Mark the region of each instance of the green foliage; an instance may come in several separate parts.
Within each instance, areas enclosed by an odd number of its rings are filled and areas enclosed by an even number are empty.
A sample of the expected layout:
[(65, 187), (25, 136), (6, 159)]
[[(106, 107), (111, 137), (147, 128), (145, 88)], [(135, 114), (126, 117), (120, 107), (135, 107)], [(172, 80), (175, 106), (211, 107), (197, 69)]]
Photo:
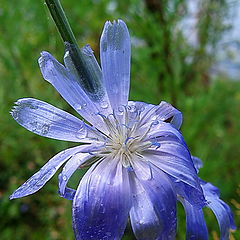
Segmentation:
[[(240, 112), (239, 108), (240, 96), (240, 82), (232, 82), (227, 79), (214, 79), (209, 75), (209, 71), (215, 59), (214, 48), (224, 32), (225, 27), (223, 21), (227, 14), (227, 5), (225, 1), (201, 1), (197, 26), (198, 46), (191, 46), (180, 28), (176, 27), (181, 19), (187, 14), (186, 0), (166, 0), (162, 1), (144, 0), (113, 1), (107, 0), (78, 1), (70, 0), (61, 0), (80, 47), (89, 43), (99, 57), (99, 37), (105, 21), (121, 18), (128, 24), (132, 39), (131, 94), (131, 99), (149, 102), (157, 104), (161, 100), (167, 101), (178, 107), (183, 113), (184, 119), (182, 131), (188, 145), (193, 155), (198, 156), (203, 159), (204, 167), (199, 173), (202, 178), (213, 183), (221, 189), (221, 196), (231, 207), (235, 214), (236, 225), (240, 225), (240, 209), (239, 205), (240, 193), (238, 168), (240, 169), (239, 155), (240, 129)], [(0, 212), (1, 220), (0, 224), (1, 240), (18, 239), (72, 240), (74, 238), (71, 226), (71, 202), (57, 196), (57, 175), (40, 191), (32, 196), (10, 202), (7, 197), (21, 184), (36, 171), (54, 154), (74, 144), (39, 137), (27, 131), (18, 125), (8, 113), (16, 99), (24, 97), (33, 97), (43, 100), (72, 113), (76, 114), (50, 85), (42, 79), (37, 62), (40, 51), (47, 50), (62, 60), (64, 48), (60, 38), (45, 5), (40, 1), (20, 0), (22, 1), (4, 1), (0, 7), (0, 80), (1, 84), (0, 95), (0, 112), (1, 116), (0, 133)], [(209, 228), (210, 239), (218, 239), (218, 226), (213, 214), (206, 210), (206, 216)], [(177, 239), (182, 240), (185, 235), (184, 211), (179, 205), (179, 226)], [(84, 172), (80, 171), (73, 176), (72, 185), (76, 185)], [(134, 238), (129, 226), (123, 239), (129, 240)], [(231, 239), (240, 239), (240, 233), (235, 231)], [(207, 51), (211, 46), (212, 52)]]

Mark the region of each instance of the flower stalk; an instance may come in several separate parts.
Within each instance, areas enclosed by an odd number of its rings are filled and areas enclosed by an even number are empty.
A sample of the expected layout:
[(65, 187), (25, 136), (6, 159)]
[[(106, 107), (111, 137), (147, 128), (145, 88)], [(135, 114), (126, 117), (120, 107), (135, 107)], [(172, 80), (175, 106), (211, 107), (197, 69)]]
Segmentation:
[(64, 42), (65, 46), (65, 52), (69, 55), (69, 59), (72, 63), (76, 71), (77, 79), (85, 92), (90, 94), (92, 99), (100, 97), (102, 92), (101, 90), (101, 86), (100, 82), (101, 78), (101, 73), (100, 69), (97, 65), (97, 63), (91, 51), (86, 46), (84, 51), (78, 47), (77, 41), (74, 35), (66, 16), (59, 0), (45, 0), (45, 2), (55, 23), (58, 30)]
[(60, 34), (64, 42), (69, 42), (67, 43), (73, 44), (77, 46), (77, 42), (66, 16), (59, 0), (45, 0), (45, 2), (55, 23)]

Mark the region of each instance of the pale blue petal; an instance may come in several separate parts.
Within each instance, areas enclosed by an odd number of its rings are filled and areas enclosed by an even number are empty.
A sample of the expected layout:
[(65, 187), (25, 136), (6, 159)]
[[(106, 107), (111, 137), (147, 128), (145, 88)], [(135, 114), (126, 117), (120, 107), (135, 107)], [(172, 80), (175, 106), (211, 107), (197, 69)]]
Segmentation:
[(69, 180), (72, 175), (80, 166), (80, 165), (84, 163), (88, 160), (93, 157), (93, 156), (88, 153), (80, 153), (76, 154), (70, 158), (63, 168), (62, 172), (60, 173), (58, 178), (59, 180), (59, 194), (64, 197), (66, 186)]
[(128, 30), (126, 24), (121, 20), (112, 22), (106, 22), (104, 28), (101, 38), (100, 43), (100, 54), (104, 85), (105, 85), (112, 108), (117, 111), (118, 107), (123, 105), (127, 105), (128, 101), (129, 90), (130, 84), (130, 67), (131, 47), (130, 38)]
[(221, 236), (220, 237), (221, 240), (229, 240), (230, 229), (231, 227), (230, 220), (228, 214), (228, 213), (225, 208), (220, 201), (221, 200), (217, 201), (213, 199), (209, 198), (211, 199), (206, 199), (208, 200), (208, 204), (207, 205), (214, 213), (217, 219), (220, 229)]
[(179, 129), (182, 123), (182, 113), (170, 104), (166, 102), (162, 101), (159, 105), (155, 105), (142, 102), (139, 102), (129, 101), (129, 106), (134, 106), (136, 107), (134, 108), (141, 109), (141, 119), (140, 121), (142, 126), (148, 123), (148, 124), (153, 122), (154, 121), (159, 121), (168, 122), (172, 124), (175, 128)]
[[(157, 239), (175, 239), (176, 231), (176, 225), (177, 221), (176, 216), (176, 194), (173, 186), (171, 181), (168, 176), (149, 162), (145, 160), (141, 160), (140, 159), (133, 159), (132, 164), (133, 170), (144, 189), (151, 203), (154, 207), (154, 211), (159, 220), (159, 224), (161, 224), (161, 228), (157, 233)], [(134, 225), (136, 233), (139, 234), (139, 239), (145, 239), (140, 237), (143, 233), (144, 225), (145, 218), (141, 219), (137, 219), (137, 217), (134, 219), (143, 221), (142, 225), (135, 223)], [(146, 208), (146, 212), (142, 212), (139, 217), (143, 217), (143, 213), (146, 218), (146, 226), (147, 225), (152, 222), (147, 221), (148, 214), (151, 212), (148, 212), (149, 208)], [(149, 240), (156, 240), (153, 238), (149, 238)], [(154, 230), (153, 224), (151, 229)]]
[[(160, 140), (164, 137), (168, 137), (166, 136), (172, 137), (176, 137), (180, 140), (181, 144), (185, 145), (185, 146), (188, 152), (187, 146), (183, 137), (180, 131), (175, 128), (169, 123), (168, 123), (161, 121), (155, 120), (157, 121), (151, 121), (148, 123), (151, 127), (149, 132), (148, 134), (148, 138), (151, 139), (156, 139), (156, 142), (159, 138)], [(192, 160), (191, 161), (192, 163)]]
[(162, 236), (163, 228), (162, 220), (159, 219), (155, 211), (154, 206), (147, 194), (147, 193), (144, 188), (139, 181), (134, 175), (135, 174), (131, 174), (130, 179), (130, 183), (133, 200), (132, 201), (133, 206), (132, 207), (130, 211), (130, 218), (133, 231), (137, 239), (153, 240), (157, 240), (158, 238)]
[(102, 119), (98, 114), (99, 112), (97, 105), (95, 105), (93, 101), (89, 99), (89, 98), (82, 88), (80, 82), (74, 78), (72, 74), (50, 54), (47, 52), (42, 52), (39, 61), (40, 68), (44, 79), (51, 83), (60, 94), (79, 114), (85, 119), (99, 129), (105, 131)]
[(221, 236), (220, 237), (221, 240), (227, 240), (229, 239), (230, 229), (236, 229), (236, 227), (230, 207), (223, 201), (219, 198), (220, 194), (219, 189), (210, 183), (206, 183), (203, 181), (201, 181), (201, 185), (203, 189), (207, 202), (207, 207), (209, 207), (214, 213), (217, 219), (220, 229)]
[[(94, 104), (98, 110), (100, 112), (104, 115), (112, 114), (112, 109), (107, 95), (105, 86), (103, 85), (102, 74), (100, 67), (94, 55), (92, 50), (89, 45), (84, 46), (81, 50), (85, 60), (85, 65), (87, 65), (88, 72), (84, 71), (80, 65), (79, 67), (79, 59), (75, 59), (71, 46), (70, 48), (67, 43), (65, 55), (64, 56), (64, 62), (66, 69), (70, 72), (76, 83), (78, 82), (81, 86), (88, 97)], [(90, 74), (89, 78), (93, 80), (85, 79), (83, 73)]]
[(73, 200), (76, 193), (76, 190), (71, 188), (66, 187), (65, 190), (64, 194), (59, 193), (61, 197), (65, 198), (65, 199), (73, 201), (71, 200)]
[(165, 131), (167, 132), (162, 131), (157, 138), (159, 145), (156, 149), (148, 150), (144, 151), (144, 157), (150, 161), (150, 162), (169, 175), (173, 180), (178, 193), (184, 197), (193, 204), (197, 204), (204, 205), (205, 201), (195, 168), (194, 168), (192, 160), (189, 152), (185, 144), (180, 136), (178, 137), (171, 132)]
[(169, 122), (178, 129), (181, 127), (182, 121), (182, 113), (178, 110), (175, 108), (170, 104), (164, 101), (162, 101), (157, 107), (155, 111), (155, 114), (158, 116), (156, 120), (167, 121)]
[(191, 156), (193, 161), (194, 166), (198, 174), (200, 168), (204, 167), (203, 166), (202, 160), (200, 158), (193, 156)]
[(82, 146), (76, 146), (78, 147), (71, 148), (63, 151), (59, 153), (52, 158), (36, 173), (30, 178), (13, 193), (10, 197), (10, 199), (19, 198), (32, 194), (36, 192), (44, 186), (51, 178), (56, 172), (70, 157), (79, 152), (85, 147)]
[(73, 226), (76, 240), (91, 240), (102, 239), (106, 240), (121, 239), (125, 229), (130, 208), (130, 190), (127, 170), (123, 167), (119, 159), (111, 159), (107, 158), (98, 163), (98, 162), (93, 165), (83, 177), (80, 183), (73, 201)]
[(186, 240), (208, 240), (208, 232), (202, 208), (198, 208), (198, 207), (192, 205), (186, 201), (182, 199), (179, 200), (182, 202), (186, 215)]
[[(88, 137), (93, 130), (92, 128), (85, 123), (72, 115), (49, 104), (45, 102), (36, 99), (28, 98), (18, 99), (15, 106), (12, 110), (11, 114), (16, 121), (22, 126), (30, 131), (42, 136), (61, 140), (77, 142), (92, 142)], [(94, 131), (95, 135), (95, 139), (99, 137), (100, 138), (101, 134)]]

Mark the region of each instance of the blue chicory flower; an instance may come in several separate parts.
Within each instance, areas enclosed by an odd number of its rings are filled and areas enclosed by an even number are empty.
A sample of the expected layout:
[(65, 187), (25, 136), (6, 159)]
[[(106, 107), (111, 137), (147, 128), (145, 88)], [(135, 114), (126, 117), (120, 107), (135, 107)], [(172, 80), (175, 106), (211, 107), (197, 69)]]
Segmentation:
[[(229, 240), (230, 234), (230, 230), (235, 230), (236, 228), (234, 221), (233, 215), (229, 206), (225, 202), (220, 199), (220, 194), (219, 189), (210, 183), (206, 182), (199, 178), (200, 184), (203, 190), (204, 196), (207, 202), (205, 206), (212, 210), (216, 217), (219, 225), (220, 231), (220, 240)], [(198, 208), (192, 205), (186, 201), (181, 197), (179, 199), (182, 203), (184, 207), (186, 214), (186, 239), (196, 240), (194, 239), (207, 240), (208, 238), (208, 232), (202, 208)], [(202, 160), (196, 157), (192, 157), (195, 167), (198, 172), (202, 166)]]
[[(87, 59), (88, 68), (100, 79), (97, 87), (86, 87), (86, 80), (71, 56), (71, 51), (66, 48), (63, 66), (47, 52), (42, 52), (39, 62), (41, 71), (44, 79), (51, 83), (60, 94), (86, 121), (85, 122), (68, 113), (40, 100), (29, 98), (19, 99), (12, 111), (13, 118), (21, 125), (27, 129), (41, 136), (67, 141), (86, 143), (63, 151), (52, 158), (46, 164), (11, 195), (11, 199), (23, 197), (36, 192), (52, 177), (61, 166), (65, 164), (59, 176), (59, 194), (67, 199), (73, 200), (73, 226), (76, 239), (88, 240), (93, 239), (121, 239), (129, 216), (136, 239), (175, 239), (176, 231), (176, 209), (177, 195), (181, 195), (191, 206), (201, 207), (206, 203), (203, 194), (192, 159), (185, 142), (179, 130), (182, 122), (182, 114), (167, 102), (161, 102), (158, 106), (141, 102), (128, 101), (130, 81), (130, 39), (128, 29), (123, 21), (119, 20), (112, 23), (106, 21), (100, 42), (101, 70), (89, 46), (82, 47), (81, 51)], [(80, 182), (77, 191), (67, 187), (68, 180), (75, 171), (85, 166), (91, 166)]]

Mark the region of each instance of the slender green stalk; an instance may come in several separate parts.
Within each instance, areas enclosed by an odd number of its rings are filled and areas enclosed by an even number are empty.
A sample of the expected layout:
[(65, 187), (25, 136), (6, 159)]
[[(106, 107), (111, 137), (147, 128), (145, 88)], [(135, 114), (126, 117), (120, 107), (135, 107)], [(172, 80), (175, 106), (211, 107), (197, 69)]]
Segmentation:
[(77, 79), (84, 91), (88, 94), (90, 98), (94, 99), (98, 99), (102, 96), (101, 79), (101, 71), (99, 66), (96, 61), (94, 56), (91, 52), (86, 54), (79, 48), (75, 37), (72, 31), (66, 16), (59, 0), (45, 0), (47, 6), (65, 45), (65, 51), (69, 53), (70, 60), (76, 71), (74, 72), (78, 75)]
[(62, 38), (64, 42), (69, 42), (67, 43), (73, 44), (77, 46), (77, 42), (69, 24), (69, 23), (62, 7), (59, 0), (45, 0), (45, 1), (53, 19)]

